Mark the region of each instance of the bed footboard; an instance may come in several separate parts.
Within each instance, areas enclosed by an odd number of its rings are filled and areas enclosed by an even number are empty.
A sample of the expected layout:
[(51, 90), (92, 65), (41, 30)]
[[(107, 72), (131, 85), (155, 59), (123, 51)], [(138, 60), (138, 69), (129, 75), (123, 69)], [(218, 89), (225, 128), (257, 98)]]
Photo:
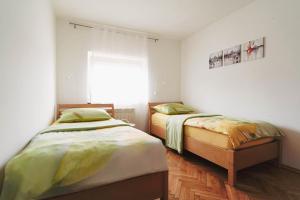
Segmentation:
[(82, 191), (64, 195), (59, 196), (47, 199), (48, 200), (81, 200), (85, 199), (92, 200), (98, 200), (102, 199), (109, 200), (151, 200), (159, 198), (162, 200), (168, 200), (168, 171), (162, 171), (164, 172), (159, 172), (151, 174), (141, 176), (121, 181), (113, 183)]

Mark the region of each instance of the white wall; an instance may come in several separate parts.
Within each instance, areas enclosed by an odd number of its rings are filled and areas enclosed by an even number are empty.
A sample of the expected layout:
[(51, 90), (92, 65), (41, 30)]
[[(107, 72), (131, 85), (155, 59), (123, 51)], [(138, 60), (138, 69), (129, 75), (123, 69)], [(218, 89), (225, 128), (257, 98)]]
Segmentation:
[(157, 43), (149, 41), (149, 50), (148, 48), (149, 54), (149, 102), (162, 101), (176, 101), (180, 100), (180, 42), (173, 40), (165, 39), (161, 38)]
[[(182, 77), (181, 91), (182, 99), (185, 103), (190, 104), (202, 111), (212, 113), (220, 113), (226, 115), (251, 119), (264, 120), (272, 123), (282, 129), (286, 134), (283, 146), (283, 163), (293, 167), (300, 168), (300, 119), (299, 115), (300, 109), (300, 69), (299, 65), (300, 29), (300, 1), (296, 0), (258, 0), (237, 11), (184, 40), (182, 43), (181, 71)], [(239, 44), (249, 40), (258, 38), (264, 36), (266, 37), (265, 51), (266, 55), (264, 59), (233, 65), (211, 70), (208, 69), (208, 59), (210, 53)]]
[[(57, 19), (57, 81), (57, 93), (58, 103), (87, 103), (87, 82), (86, 78), (87, 72), (87, 55), (90, 38), (89, 32), (84, 27), (80, 31), (80, 27), (76, 29), (69, 25), (69, 21), (64, 19)], [(149, 101), (157, 101), (178, 100), (180, 97), (180, 41), (161, 38), (156, 44), (154, 41), (149, 40), (149, 46), (148, 50), (149, 54)]]
[(25, 1), (13, 0), (1, 0), (0, 5), (0, 101), (0, 169), (4, 165), (9, 158), (15, 154), (39, 131), (47, 126), (53, 118), (55, 102), (55, 23), (51, 4), (45, 0), (29, 0)]

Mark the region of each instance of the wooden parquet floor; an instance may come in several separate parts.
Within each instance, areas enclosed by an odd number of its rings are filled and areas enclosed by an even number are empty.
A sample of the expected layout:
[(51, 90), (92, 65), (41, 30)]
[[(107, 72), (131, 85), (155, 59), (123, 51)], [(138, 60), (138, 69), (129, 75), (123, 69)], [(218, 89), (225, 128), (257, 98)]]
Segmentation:
[(238, 174), (238, 183), (236, 187), (232, 187), (227, 184), (227, 171), (224, 169), (210, 162), (190, 153), (186, 153), (182, 156), (170, 150), (167, 151), (167, 156), (169, 167), (169, 200), (250, 200), (293, 200), (300, 199), (300, 174), (294, 173), (287, 170), (278, 168), (268, 163), (261, 164), (247, 169), (241, 170)]

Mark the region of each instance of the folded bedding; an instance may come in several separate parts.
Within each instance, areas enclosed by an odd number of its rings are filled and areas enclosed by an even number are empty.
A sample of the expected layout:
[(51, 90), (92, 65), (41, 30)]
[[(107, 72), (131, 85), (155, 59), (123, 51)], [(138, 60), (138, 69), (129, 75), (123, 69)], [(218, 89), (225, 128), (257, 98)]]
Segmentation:
[(183, 149), (183, 126), (186, 120), (198, 117), (212, 117), (216, 115), (202, 114), (185, 114), (183, 115), (173, 115), (167, 119), (166, 128), (166, 146), (167, 146), (178, 151), (180, 153), (182, 153)]
[[(22, 200), (41, 199), (106, 184), (138, 176), (167, 170), (167, 166), (165, 156), (165, 149), (159, 140), (143, 132), (129, 126), (122, 121), (111, 119), (111, 120), (92, 122), (55, 124), (46, 129), (33, 138), (29, 144), (23, 151), (8, 162), (5, 169), (5, 176), (0, 200)], [(136, 160), (140, 163), (136, 166)]]
[[(274, 126), (266, 122), (260, 121), (253, 121), (231, 118), (219, 115), (198, 114), (178, 115), (167, 115), (160, 113), (155, 113), (152, 117), (152, 123), (155, 125), (166, 129), (166, 144), (167, 146), (176, 150), (180, 153), (182, 152), (183, 144), (183, 130), (189, 130), (195, 138), (196, 135), (199, 140), (203, 135), (205, 141), (212, 141), (213, 144), (221, 144), (221, 146), (227, 148), (238, 149), (245, 146), (250, 146), (246, 144), (261, 144), (261, 141), (269, 141), (275, 137), (283, 136), (282, 135), (281, 131)], [(196, 131), (196, 128), (204, 131)], [(228, 137), (229, 145), (227, 145), (227, 139)], [(209, 137), (209, 132), (213, 136)], [(190, 134), (189, 131), (185, 134)]]
[(111, 119), (110, 120), (100, 121), (96, 121), (77, 123), (61, 123), (57, 122), (45, 129), (40, 132), (40, 134), (42, 134), (52, 132), (59, 132), (78, 131), (86, 131), (99, 129), (116, 127), (117, 126), (129, 126), (129, 124), (121, 120)]

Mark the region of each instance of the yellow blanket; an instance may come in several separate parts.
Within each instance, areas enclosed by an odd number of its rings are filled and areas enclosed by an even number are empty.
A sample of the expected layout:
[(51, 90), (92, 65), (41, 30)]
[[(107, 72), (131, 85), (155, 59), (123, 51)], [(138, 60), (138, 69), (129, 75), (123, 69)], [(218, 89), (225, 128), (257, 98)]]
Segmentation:
[(214, 116), (210, 117), (205, 117), (188, 119), (184, 124), (184, 125), (196, 127), (205, 129), (223, 134), (228, 135), (229, 138), (234, 148), (235, 148), (247, 142), (262, 138), (269, 137), (278, 137), (283, 135), (281, 131), (274, 126), (268, 123), (260, 121), (254, 121), (240, 120), (223, 116)]

